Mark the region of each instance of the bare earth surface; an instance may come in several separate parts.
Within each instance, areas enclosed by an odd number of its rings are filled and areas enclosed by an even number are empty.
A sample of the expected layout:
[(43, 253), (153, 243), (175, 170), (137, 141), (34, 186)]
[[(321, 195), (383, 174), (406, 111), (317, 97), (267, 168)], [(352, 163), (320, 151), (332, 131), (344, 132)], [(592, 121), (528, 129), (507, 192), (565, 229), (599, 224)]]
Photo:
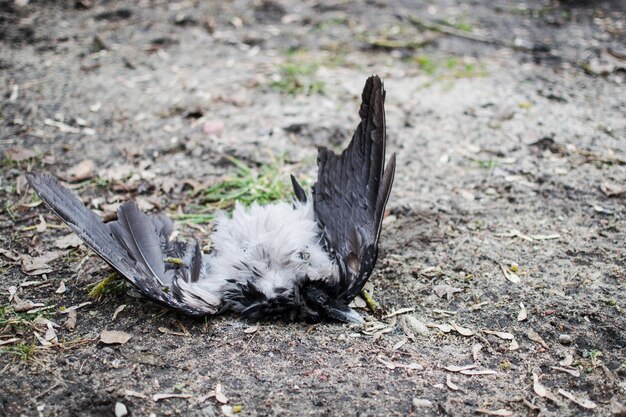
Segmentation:
[[(10, 416), (108, 416), (125, 411), (134, 416), (304, 415), (353, 416), (426, 415), (626, 415), (626, 162), (625, 13), (622, 1), (480, 1), (356, 2), (340, 1), (119, 2), (113, 1), (35, 2), (3, 0), (0, 7), (0, 284), (0, 414)], [(316, 145), (345, 146), (356, 124), (360, 90), (368, 74), (383, 76), (387, 91), (388, 151), (399, 155), (396, 180), (382, 234), (380, 260), (371, 281), (375, 298), (386, 312), (369, 315), (366, 328), (332, 323), (319, 324), (247, 323), (231, 315), (195, 321), (160, 308), (119, 283), (109, 285), (97, 301), (87, 292), (111, 270), (83, 246), (58, 241), (69, 232), (30, 192), (21, 173), (25, 170), (47, 171), (66, 178), (89, 206), (109, 215), (120, 201), (137, 198), (145, 209), (177, 214), (179, 235), (208, 240), (211, 224), (192, 225), (184, 214), (203, 212), (202, 190), (234, 174), (232, 156), (253, 167), (281, 160), (280, 179), (291, 173), (314, 181)], [(132, 336), (123, 344), (105, 344), (99, 340), (104, 329), (122, 331)], [(181, 398), (154, 398), (159, 394), (178, 394)], [(220, 384), (220, 395), (207, 397)]]

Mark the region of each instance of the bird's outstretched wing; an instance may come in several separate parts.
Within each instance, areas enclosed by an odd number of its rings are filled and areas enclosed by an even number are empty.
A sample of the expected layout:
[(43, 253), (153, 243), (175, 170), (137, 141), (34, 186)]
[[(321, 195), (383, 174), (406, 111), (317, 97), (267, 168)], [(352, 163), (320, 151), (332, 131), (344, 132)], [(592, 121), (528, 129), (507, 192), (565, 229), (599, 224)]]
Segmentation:
[(27, 173), (26, 177), (29, 183), (46, 204), (98, 255), (122, 276), (138, 288), (141, 293), (151, 299), (188, 315), (199, 316), (215, 313), (218, 306), (211, 302), (214, 297), (187, 290), (198, 280), (203, 269), (201, 252), (197, 243), (170, 242), (168, 238), (173, 229), (172, 222), (164, 215), (147, 215), (140, 210), (134, 202), (127, 202), (120, 206), (117, 213), (117, 220), (104, 223), (100, 217), (90, 210), (70, 191), (64, 187), (52, 175)]
[(337, 290), (337, 297), (340, 301), (348, 303), (359, 293), (371, 274), (377, 258), (378, 244), (385, 207), (391, 190), (395, 169), (395, 153), (391, 157), (385, 169), (386, 130), (384, 108), (385, 93), (382, 81), (378, 76), (372, 76), (367, 81), (362, 94), (362, 101), (359, 112), (361, 120), (348, 147), (339, 155), (324, 147), (320, 148), (318, 154), (318, 176), (313, 195), (316, 218), (323, 232), (329, 250), (333, 253), (340, 267), (340, 278)]

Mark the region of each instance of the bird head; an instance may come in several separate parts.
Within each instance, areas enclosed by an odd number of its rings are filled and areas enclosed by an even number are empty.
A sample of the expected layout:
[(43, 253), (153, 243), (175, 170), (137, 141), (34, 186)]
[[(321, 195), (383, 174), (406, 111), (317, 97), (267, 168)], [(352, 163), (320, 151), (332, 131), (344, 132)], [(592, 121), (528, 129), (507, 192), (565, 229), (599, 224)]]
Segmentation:
[(304, 309), (308, 319), (313, 319), (313, 321), (318, 321), (321, 319), (326, 318), (348, 323), (354, 323), (361, 324), (365, 322), (358, 312), (354, 310), (344, 303), (340, 301), (334, 295), (332, 289), (318, 282), (313, 282), (302, 289), (302, 298), (305, 304)]

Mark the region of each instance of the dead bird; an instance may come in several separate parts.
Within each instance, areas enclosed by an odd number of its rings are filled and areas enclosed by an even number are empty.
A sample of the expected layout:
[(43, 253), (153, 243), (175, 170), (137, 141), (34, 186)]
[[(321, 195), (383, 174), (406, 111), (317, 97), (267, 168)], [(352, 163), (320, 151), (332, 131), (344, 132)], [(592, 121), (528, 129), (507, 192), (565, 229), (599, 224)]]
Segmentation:
[(292, 175), (291, 179), (295, 197), (292, 203), (281, 202), (261, 206), (255, 203), (248, 207), (237, 204), (231, 217), (225, 214), (218, 215), (212, 236), (213, 248), (209, 254), (202, 254), (199, 244), (168, 239), (173, 231), (173, 222), (164, 215), (146, 215), (131, 201), (122, 204), (117, 211), (117, 220), (106, 223), (49, 174), (26, 174), (29, 183), (48, 206), (99, 256), (148, 298), (190, 316), (202, 316), (231, 311), (253, 320), (277, 318), (315, 322), (325, 319), (362, 323), (362, 316), (347, 306), (361, 290), (372, 273), (378, 254), (378, 245), (385, 208), (392, 186), (395, 168), (395, 153), (385, 167), (386, 130), (384, 109), (385, 91), (379, 76), (372, 76), (365, 83), (359, 113), (361, 120), (348, 147), (339, 155), (324, 147), (318, 149), (318, 177), (312, 191), (307, 193)]

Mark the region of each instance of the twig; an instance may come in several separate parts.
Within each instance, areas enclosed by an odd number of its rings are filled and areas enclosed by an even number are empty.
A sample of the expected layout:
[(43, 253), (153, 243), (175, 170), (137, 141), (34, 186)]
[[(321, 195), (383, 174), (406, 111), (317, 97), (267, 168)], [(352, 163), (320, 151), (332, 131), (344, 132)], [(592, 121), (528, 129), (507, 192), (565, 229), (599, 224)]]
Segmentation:
[(409, 21), (414, 25), (421, 28), (468, 40), (498, 46), (505, 47), (516, 50), (527, 52), (542, 52), (548, 49), (546, 46), (542, 45), (530, 47), (509, 42), (498, 39), (494, 39), (471, 33), (458, 30), (438, 23), (425, 21), (413, 15), (407, 15)]
[(361, 292), (361, 297), (363, 298), (367, 305), (370, 310), (375, 313), (379, 311), (380, 307), (380, 306), (368, 292), (364, 289), (362, 289)]
[(96, 299), (100, 298), (105, 288), (114, 281), (118, 279), (118, 275), (117, 272), (113, 272), (105, 278), (96, 284), (89, 293), (89, 297)]

